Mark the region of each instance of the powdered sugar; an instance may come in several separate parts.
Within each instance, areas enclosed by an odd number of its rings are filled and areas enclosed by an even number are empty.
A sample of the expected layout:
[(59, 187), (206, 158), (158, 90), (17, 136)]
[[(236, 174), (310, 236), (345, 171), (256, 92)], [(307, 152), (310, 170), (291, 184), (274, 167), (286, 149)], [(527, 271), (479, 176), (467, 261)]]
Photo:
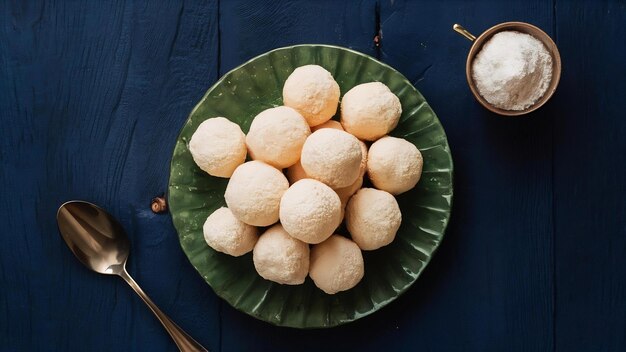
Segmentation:
[(496, 34), (486, 42), (474, 60), (472, 67), (472, 76), (476, 84), (479, 94), (495, 107), (507, 110), (523, 110), (529, 107), (539, 100), (545, 93), (552, 79), (552, 57), (541, 41), (528, 34), (512, 31), (505, 31)]

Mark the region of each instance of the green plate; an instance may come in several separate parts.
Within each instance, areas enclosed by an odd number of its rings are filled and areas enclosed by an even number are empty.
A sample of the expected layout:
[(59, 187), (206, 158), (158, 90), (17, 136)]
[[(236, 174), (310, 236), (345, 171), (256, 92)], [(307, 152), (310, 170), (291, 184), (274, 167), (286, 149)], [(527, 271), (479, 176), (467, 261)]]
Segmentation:
[[(229, 72), (211, 87), (191, 113), (177, 140), (171, 163), (168, 199), (174, 225), (178, 232), (182, 248), (195, 268), (217, 294), (238, 310), (275, 325), (303, 328), (325, 328), (347, 323), (372, 313), (391, 302), (411, 286), (429, 262), (442, 239), (449, 219), (453, 192), (452, 175), (452, 159), (444, 130), (435, 114), (423, 97), (401, 73), (371, 57), (349, 49), (325, 45), (300, 45), (276, 49), (255, 58)], [(251, 254), (236, 258), (215, 251), (208, 247), (203, 238), (202, 226), (209, 214), (226, 203), (223, 196), (228, 180), (209, 176), (196, 166), (188, 149), (188, 142), (200, 123), (210, 117), (223, 116), (237, 123), (247, 132), (253, 118), (264, 109), (282, 105), (282, 85), (294, 68), (307, 64), (317, 64), (330, 71), (339, 84), (343, 94), (357, 84), (374, 81), (384, 82), (401, 100), (403, 111), (399, 125), (391, 134), (409, 140), (421, 150), (424, 158), (423, 175), (416, 188), (397, 197), (403, 216), (402, 224), (393, 243), (376, 251), (364, 252), (365, 276), (355, 288), (335, 295), (328, 295), (316, 288), (309, 277), (303, 285), (294, 286), (280, 285), (263, 279), (255, 272)]]

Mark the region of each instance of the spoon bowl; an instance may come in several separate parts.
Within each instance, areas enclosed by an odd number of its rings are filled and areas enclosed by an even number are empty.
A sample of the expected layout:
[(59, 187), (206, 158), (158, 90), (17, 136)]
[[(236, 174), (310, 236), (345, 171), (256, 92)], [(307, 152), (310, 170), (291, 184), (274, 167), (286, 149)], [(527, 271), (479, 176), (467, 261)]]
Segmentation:
[(156, 306), (129, 274), (125, 268), (130, 250), (130, 242), (120, 223), (111, 215), (101, 208), (91, 203), (83, 201), (70, 201), (61, 205), (57, 212), (57, 222), (62, 237), (72, 252), (85, 266), (94, 271), (103, 274), (120, 276), (129, 284), (154, 313), (165, 328), (181, 351), (207, 351), (200, 344), (187, 334)]
[(74, 254), (82, 263), (90, 269), (102, 274), (117, 275), (124, 271), (125, 266), (130, 250), (130, 242), (120, 223), (103, 209), (91, 203), (80, 201), (70, 201), (63, 204), (57, 212), (57, 218), (59, 229), (63, 239)]

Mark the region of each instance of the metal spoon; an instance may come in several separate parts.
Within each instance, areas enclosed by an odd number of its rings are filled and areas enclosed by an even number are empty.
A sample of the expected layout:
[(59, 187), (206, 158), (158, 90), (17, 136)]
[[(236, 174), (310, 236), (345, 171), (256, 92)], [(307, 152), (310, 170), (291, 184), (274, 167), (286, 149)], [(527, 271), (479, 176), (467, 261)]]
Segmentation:
[(70, 201), (62, 204), (57, 213), (58, 227), (63, 238), (70, 249), (81, 262), (90, 269), (101, 274), (118, 275), (126, 281), (149, 307), (163, 325), (181, 351), (208, 351), (186, 333), (155, 305), (128, 273), (125, 267), (130, 249), (130, 242), (121, 225), (115, 218), (96, 205), (83, 201)]

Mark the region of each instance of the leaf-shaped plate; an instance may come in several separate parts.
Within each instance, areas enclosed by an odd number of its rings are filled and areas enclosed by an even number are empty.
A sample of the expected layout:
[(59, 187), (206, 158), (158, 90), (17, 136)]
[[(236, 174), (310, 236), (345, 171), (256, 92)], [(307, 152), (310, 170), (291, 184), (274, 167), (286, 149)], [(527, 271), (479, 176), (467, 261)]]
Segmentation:
[[(206, 94), (193, 110), (178, 137), (171, 163), (168, 199), (174, 225), (178, 232), (182, 248), (195, 268), (218, 295), (234, 307), (252, 316), (276, 325), (303, 328), (330, 327), (350, 322), (372, 313), (392, 301), (411, 286), (428, 263), (441, 241), (449, 219), (453, 192), (452, 175), (452, 160), (445, 133), (437, 117), (423, 97), (401, 73), (371, 57), (349, 49), (325, 45), (299, 45), (276, 49), (254, 58), (224, 75)], [(425, 158), (422, 178), (414, 189), (397, 197), (403, 216), (402, 224), (393, 243), (376, 251), (364, 252), (365, 275), (362, 281), (353, 289), (333, 295), (328, 295), (316, 288), (309, 277), (303, 285), (292, 286), (280, 285), (264, 280), (255, 272), (251, 254), (235, 258), (212, 250), (203, 239), (202, 226), (209, 214), (226, 203), (223, 196), (228, 180), (209, 176), (196, 166), (188, 149), (188, 142), (200, 123), (210, 117), (223, 116), (239, 124), (244, 132), (248, 131), (252, 119), (262, 110), (282, 104), (282, 85), (295, 68), (307, 64), (316, 64), (328, 69), (339, 84), (343, 94), (357, 84), (374, 81), (384, 82), (401, 100), (403, 111), (399, 125), (391, 134), (408, 140), (419, 148)]]

